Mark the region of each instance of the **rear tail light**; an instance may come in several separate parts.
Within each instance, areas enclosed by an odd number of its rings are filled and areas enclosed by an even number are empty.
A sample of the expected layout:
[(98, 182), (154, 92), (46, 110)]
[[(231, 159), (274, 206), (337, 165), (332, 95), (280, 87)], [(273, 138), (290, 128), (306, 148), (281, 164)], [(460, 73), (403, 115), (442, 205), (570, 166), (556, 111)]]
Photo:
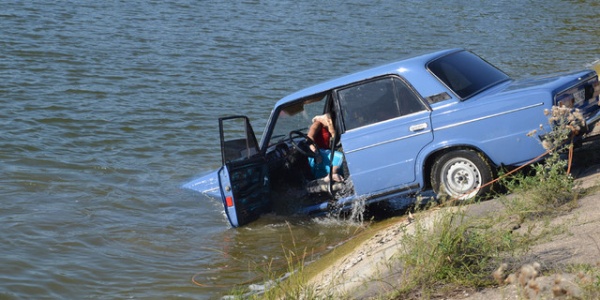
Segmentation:
[(561, 99), (557, 101), (557, 104), (560, 108), (561, 107), (573, 108), (574, 106), (575, 101), (574, 100), (574, 96), (569, 94), (564, 94), (566, 95), (562, 95)]
[(575, 86), (556, 95), (555, 100), (556, 105), (560, 107), (565, 107), (570, 108), (583, 106), (596, 100), (600, 91), (598, 76), (593, 76)]

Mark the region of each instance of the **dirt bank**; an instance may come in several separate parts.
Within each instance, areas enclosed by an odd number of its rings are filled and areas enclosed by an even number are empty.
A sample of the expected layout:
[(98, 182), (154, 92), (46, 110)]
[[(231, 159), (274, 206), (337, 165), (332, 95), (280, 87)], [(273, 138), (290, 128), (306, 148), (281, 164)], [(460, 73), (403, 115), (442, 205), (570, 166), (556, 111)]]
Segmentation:
[[(319, 295), (356, 299), (375, 298), (379, 299), (393, 290), (398, 283), (398, 262), (391, 257), (400, 250), (400, 234), (410, 234), (414, 229), (415, 220), (409, 217), (404, 217), (392, 222), (347, 253), (334, 260), (321, 272), (312, 278), (310, 284), (316, 287), (316, 291)], [(568, 232), (557, 235), (550, 240), (533, 247), (523, 262), (539, 269), (565, 269), (563, 274), (546, 274), (536, 273), (537, 290), (536, 295), (542, 299), (550, 299), (554, 297), (552, 288), (557, 289), (557, 285), (569, 286), (578, 274), (568, 274), (564, 267), (571, 264), (595, 264), (600, 262), (600, 193), (594, 193), (579, 199), (577, 207), (569, 212), (556, 217), (553, 222), (567, 225)], [(573, 166), (573, 173), (580, 188), (584, 189), (600, 185), (600, 141), (593, 141), (576, 151)], [(440, 299), (523, 299), (523, 288), (518, 288), (515, 283), (478, 291), (471, 290), (463, 291), (456, 291), (450, 295), (438, 295)], [(468, 214), (482, 215), (503, 209), (498, 200), (490, 200), (467, 206)], [(431, 210), (413, 217), (423, 224), (430, 224), (439, 212), (445, 209), (460, 209), (456, 207)], [(579, 292), (575, 286), (564, 292), (575, 296)]]

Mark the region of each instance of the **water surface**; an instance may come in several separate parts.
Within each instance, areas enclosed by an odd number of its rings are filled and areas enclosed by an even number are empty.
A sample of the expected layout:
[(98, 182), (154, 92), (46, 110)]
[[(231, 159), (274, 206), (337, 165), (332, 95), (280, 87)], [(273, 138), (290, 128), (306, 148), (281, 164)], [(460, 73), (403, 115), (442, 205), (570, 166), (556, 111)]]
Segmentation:
[(219, 202), (179, 188), (183, 183), (220, 165), (216, 118), (232, 114), (249, 114), (256, 131), (261, 133), (274, 102), (287, 94), (314, 83), (413, 54), (455, 47), (471, 49), (515, 77), (578, 69), (600, 56), (600, 4), (596, 1), (546, 1), (542, 2), (486, 1), (342, 1), (107, 1), (1, 1), (0, 18), (0, 226), (0, 299), (83, 298), (173, 298), (214, 299), (226, 294), (236, 285), (257, 281), (269, 262), (282, 266), (284, 249), (307, 251), (307, 261), (352, 235), (355, 228), (343, 222), (320, 220), (285, 220), (271, 215), (241, 229), (230, 229)]

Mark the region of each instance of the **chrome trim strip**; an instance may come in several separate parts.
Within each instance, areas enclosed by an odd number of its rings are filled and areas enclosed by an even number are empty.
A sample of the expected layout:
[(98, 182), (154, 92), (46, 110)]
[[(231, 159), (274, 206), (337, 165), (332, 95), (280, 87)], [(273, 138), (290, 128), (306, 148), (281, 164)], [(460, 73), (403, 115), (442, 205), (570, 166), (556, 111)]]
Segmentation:
[(424, 131), (409, 135), (381, 142), (362, 147), (353, 150), (345, 151), (343, 152), (347, 154), (363, 150), (381, 145), (406, 139), (417, 136), (430, 133), (433, 131), (429, 130), (426, 130), (428, 131)]
[(545, 103), (543, 102), (539, 102), (541, 103), (534, 104), (532, 105), (519, 108), (490, 115), (470, 120), (452, 124), (436, 128), (435, 130), (441, 130), (450, 128), (470, 123), (479, 121), (490, 118), (512, 113), (519, 111), (541, 106)]

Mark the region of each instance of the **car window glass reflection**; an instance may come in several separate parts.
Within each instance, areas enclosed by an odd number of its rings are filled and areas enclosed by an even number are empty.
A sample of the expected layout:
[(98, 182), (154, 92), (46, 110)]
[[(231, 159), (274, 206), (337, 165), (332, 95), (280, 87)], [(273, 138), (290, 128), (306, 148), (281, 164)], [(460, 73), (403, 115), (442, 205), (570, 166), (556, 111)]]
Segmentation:
[(425, 105), (421, 102), (417, 96), (403, 81), (398, 78), (392, 77), (386, 77), (338, 91), (341, 107), (346, 129), (349, 130), (360, 127), (414, 113), (426, 109)]

